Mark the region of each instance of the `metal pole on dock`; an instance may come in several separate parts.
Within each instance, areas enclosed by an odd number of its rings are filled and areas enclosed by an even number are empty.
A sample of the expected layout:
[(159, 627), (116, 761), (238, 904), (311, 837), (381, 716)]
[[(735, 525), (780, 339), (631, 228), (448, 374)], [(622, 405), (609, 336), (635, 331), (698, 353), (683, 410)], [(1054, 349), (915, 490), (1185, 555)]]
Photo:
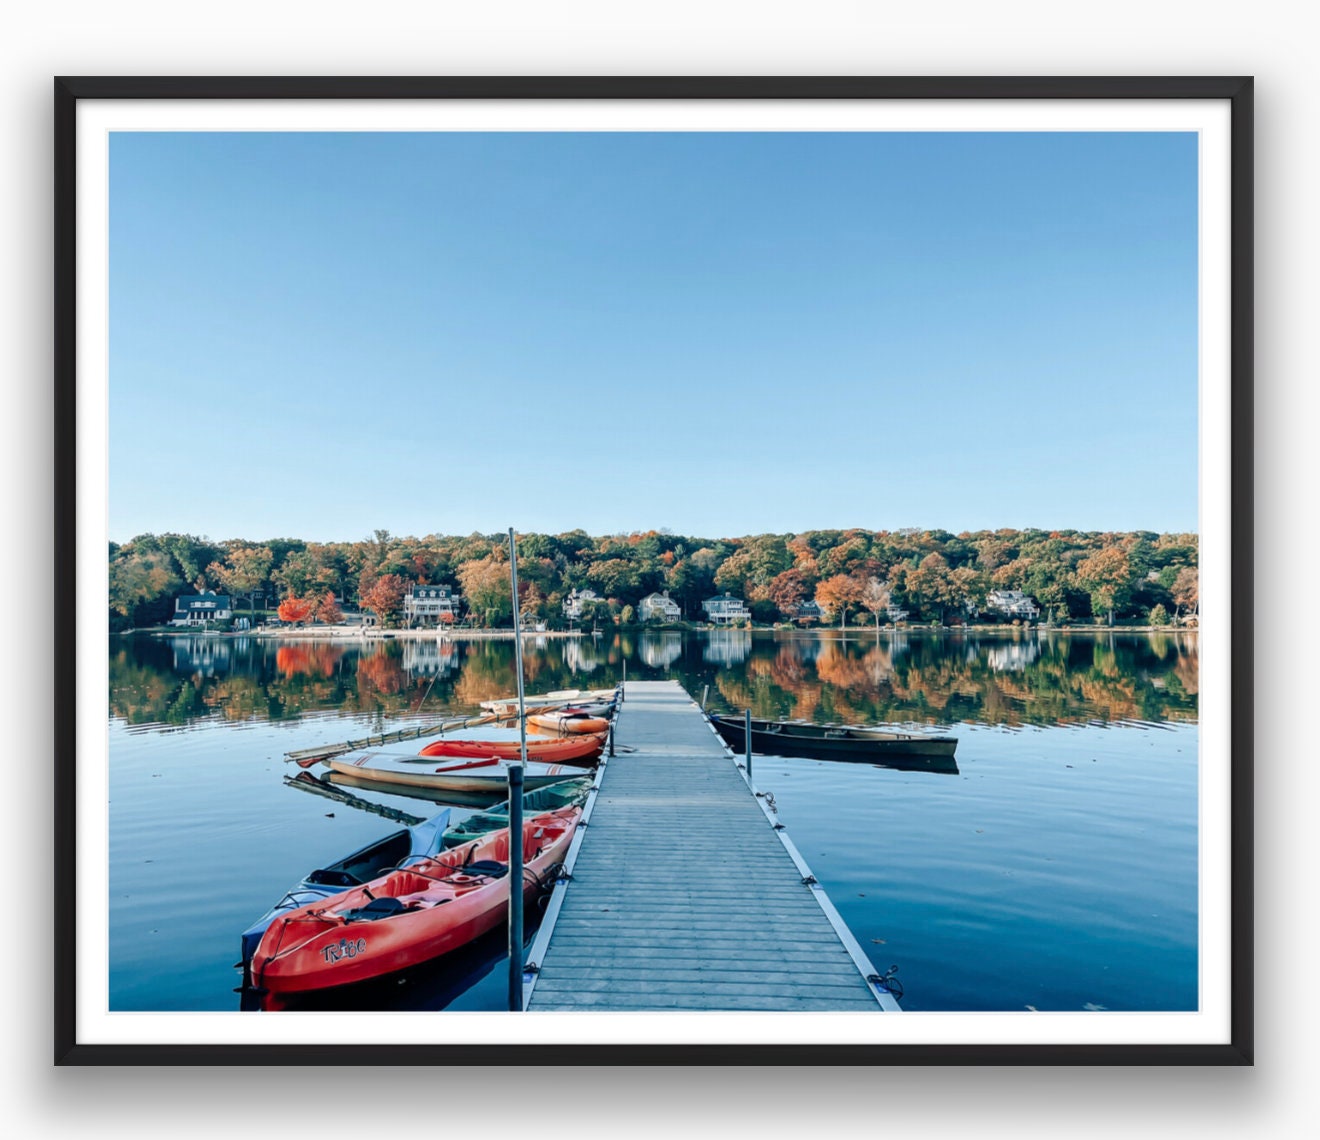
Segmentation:
[(745, 710), (745, 756), (746, 770), (750, 782), (752, 775), (752, 738), (751, 715), (750, 707)]
[(526, 721), (522, 647), (517, 575), (516, 537), (511, 526), (509, 530), (512, 597), (515, 634), (515, 652), (520, 740), (520, 761), (510, 764), (508, 777), (509, 797), (509, 909), (508, 924), (509, 976), (508, 1009), (520, 1012), (523, 1007), (523, 859), (522, 831), (524, 768), (527, 760), (526, 743)]
[(510, 1011), (521, 1012), (523, 1008), (523, 940), (523, 921), (524, 903), (522, 887), (523, 875), (523, 804), (524, 770), (522, 762), (511, 762), (508, 771), (509, 805), (509, 930), (508, 945), (509, 951), (508, 1006)]
[(709, 684), (703, 685), (703, 694), (701, 702), (701, 709), (704, 714), (706, 710), (708, 693), (709, 689)]

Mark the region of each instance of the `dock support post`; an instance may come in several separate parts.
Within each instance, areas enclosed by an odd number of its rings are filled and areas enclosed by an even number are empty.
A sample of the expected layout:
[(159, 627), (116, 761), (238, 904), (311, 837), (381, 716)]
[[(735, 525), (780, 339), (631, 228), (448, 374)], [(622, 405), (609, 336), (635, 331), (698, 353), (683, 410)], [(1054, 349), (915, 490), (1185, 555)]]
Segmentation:
[(508, 1009), (520, 1013), (523, 1008), (523, 976), (524, 972), (523, 814), (524, 769), (527, 761), (524, 674), (517, 567), (516, 535), (511, 526), (508, 531), (511, 579), (511, 596), (514, 624), (520, 749), (518, 761), (510, 763), (508, 771), (509, 805), (509, 867), (508, 874), (509, 894), (508, 935), (509, 972), (508, 979)]
[(508, 1010), (521, 1013), (523, 1007), (523, 982), (524, 900), (522, 888), (523, 878), (523, 804), (524, 772), (522, 762), (511, 762), (508, 769), (509, 809), (509, 869), (508, 874), (509, 898), (508, 947), (509, 953)]
[(751, 716), (750, 707), (745, 712), (745, 719), (744, 723), (745, 733), (745, 759), (747, 775), (750, 782), (752, 775), (752, 737)]
[(615, 720), (613, 717), (610, 722), (608, 743), (609, 745), (609, 755), (612, 759), (615, 755)]
[(703, 685), (703, 694), (701, 704), (701, 709), (704, 714), (706, 710), (708, 693), (709, 689), (709, 684)]

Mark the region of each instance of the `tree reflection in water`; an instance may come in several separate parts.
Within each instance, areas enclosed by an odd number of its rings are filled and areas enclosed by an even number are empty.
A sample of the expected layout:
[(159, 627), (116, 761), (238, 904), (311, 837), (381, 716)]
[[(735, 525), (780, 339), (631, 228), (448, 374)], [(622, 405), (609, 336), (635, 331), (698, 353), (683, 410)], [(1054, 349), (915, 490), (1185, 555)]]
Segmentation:
[[(610, 685), (621, 679), (625, 660), (631, 679), (673, 677), (697, 697), (709, 684), (711, 708), (751, 709), (756, 716), (824, 721), (1022, 724), (1063, 724), (1093, 721), (1195, 721), (1197, 714), (1198, 658), (1196, 633), (1079, 633), (1026, 631), (995, 636), (882, 631), (857, 635), (755, 632), (722, 629), (704, 632), (646, 631), (577, 639), (542, 639), (527, 646), (526, 681), (537, 690)], [(514, 692), (513, 645), (509, 640), (356, 643), (186, 636), (173, 637), (123, 636), (110, 643), (110, 712), (130, 724), (180, 724), (203, 718), (279, 720), (317, 711), (385, 719), (474, 709), (480, 701)]]

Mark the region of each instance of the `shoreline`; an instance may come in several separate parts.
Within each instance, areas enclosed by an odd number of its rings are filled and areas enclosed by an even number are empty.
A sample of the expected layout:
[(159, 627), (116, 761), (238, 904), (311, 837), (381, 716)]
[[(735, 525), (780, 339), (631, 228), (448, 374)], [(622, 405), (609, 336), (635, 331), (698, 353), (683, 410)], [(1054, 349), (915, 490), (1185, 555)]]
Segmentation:
[[(599, 631), (603, 636), (607, 634), (651, 632), (708, 632), (725, 630), (761, 634), (765, 633), (838, 637), (891, 635), (961, 635), (970, 634), (1020, 637), (1024, 635), (1113, 634), (1198, 634), (1197, 626), (1077, 625), (1047, 625), (1015, 626), (998, 624), (946, 626), (869, 626), (790, 628), (761, 625), (751, 627), (671, 624), (638, 625), (634, 624)], [(265, 639), (321, 639), (366, 642), (394, 640), (435, 640), (458, 641), (512, 640), (517, 636), (512, 629), (468, 630), (405, 629), (385, 630), (332, 626), (319, 626), (308, 628), (270, 629), (265, 628), (239, 631), (219, 631), (183, 628), (153, 627), (112, 632), (111, 636), (147, 635), (161, 637), (192, 635), (225, 638), (250, 637)], [(522, 638), (574, 639), (592, 636), (592, 631), (576, 630), (524, 631)]]

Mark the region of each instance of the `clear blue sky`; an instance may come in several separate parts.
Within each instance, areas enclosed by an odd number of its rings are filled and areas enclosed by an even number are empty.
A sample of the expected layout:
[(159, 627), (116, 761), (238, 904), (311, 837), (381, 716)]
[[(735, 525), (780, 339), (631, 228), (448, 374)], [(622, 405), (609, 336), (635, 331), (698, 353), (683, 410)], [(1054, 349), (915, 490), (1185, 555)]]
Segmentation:
[(1197, 148), (1194, 134), (491, 134), (144, 133), (112, 137), (110, 207), (110, 538), (170, 530), (220, 538), (354, 540), (381, 526), (397, 534), (586, 530), (596, 534), (664, 527), (706, 537), (844, 527), (1197, 529)]

